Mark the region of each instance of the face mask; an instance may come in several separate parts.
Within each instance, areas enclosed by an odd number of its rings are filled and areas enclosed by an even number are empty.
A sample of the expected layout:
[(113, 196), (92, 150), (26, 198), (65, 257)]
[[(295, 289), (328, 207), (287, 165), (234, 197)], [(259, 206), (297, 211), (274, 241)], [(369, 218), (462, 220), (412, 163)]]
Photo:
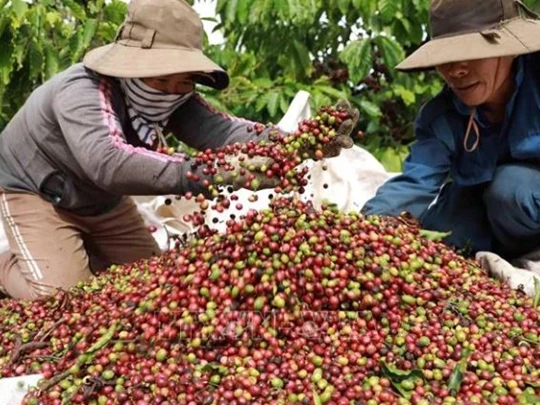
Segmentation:
[(193, 93), (181, 94), (168, 94), (152, 88), (139, 79), (130, 79), (120, 78), (121, 87), (124, 94), (129, 116), (133, 127), (141, 141), (149, 145), (153, 145), (158, 134), (158, 127), (162, 128), (166, 126), (172, 113), (189, 99)]

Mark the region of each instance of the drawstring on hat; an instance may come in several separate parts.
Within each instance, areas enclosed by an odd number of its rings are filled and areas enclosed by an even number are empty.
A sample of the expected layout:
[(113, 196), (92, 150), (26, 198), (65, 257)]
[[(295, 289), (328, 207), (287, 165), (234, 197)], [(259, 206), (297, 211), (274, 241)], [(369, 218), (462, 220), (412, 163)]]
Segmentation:
[(155, 124), (154, 123), (154, 127), (157, 137), (158, 143), (157, 148), (167, 148), (168, 150), (168, 143), (164, 134), (162, 130), (159, 125)]
[[(464, 137), (463, 144), (465, 151), (470, 153), (474, 151), (478, 148), (480, 140), (480, 130), (478, 124), (475, 119), (475, 116), (477, 111), (476, 107), (470, 109), (470, 115), (468, 123), (466, 132)], [(475, 141), (471, 147), (469, 147), (469, 137), (472, 130), (474, 130), (476, 137)], [(500, 71), (501, 61), (499, 57), (497, 64), (495, 75), (496, 82), (499, 76)]]
[[(464, 138), (463, 145), (466, 152), (472, 152), (476, 150), (479, 144), (480, 138), (480, 131), (478, 125), (475, 120), (476, 107), (471, 110), (470, 117), (468, 123), (467, 129)], [(471, 148), (468, 147), (471, 130), (474, 130), (476, 137), (476, 139)]]

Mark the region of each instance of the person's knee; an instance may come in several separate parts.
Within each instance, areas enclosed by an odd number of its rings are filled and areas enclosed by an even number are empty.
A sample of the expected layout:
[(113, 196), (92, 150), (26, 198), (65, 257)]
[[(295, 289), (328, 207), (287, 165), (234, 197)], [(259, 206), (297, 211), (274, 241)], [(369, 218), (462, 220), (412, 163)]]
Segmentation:
[[(6, 295), (10, 298), (21, 300), (28, 300), (32, 301), (46, 299), (53, 295), (57, 292), (57, 288), (49, 287), (30, 283), (23, 288), (18, 288), (12, 291), (8, 288), (4, 289)], [(0, 293), (2, 290), (0, 287)]]
[(58, 290), (56, 287), (46, 286), (34, 283), (30, 283), (27, 295), (21, 299), (32, 300), (40, 300), (48, 298), (56, 293)]
[[(51, 277), (48, 277), (45, 282), (42, 278), (33, 277), (30, 271), (25, 271), (25, 267), (21, 267), (21, 263), (16, 256), (8, 252), (4, 254), (0, 255), (0, 291), (5, 291), (6, 295), (13, 299), (28, 300), (39, 300), (47, 298), (56, 293), (60, 288), (65, 289), (69, 288), (73, 284), (58, 286), (51, 284)], [(54, 274), (62, 274), (58, 272)]]
[(502, 223), (506, 218), (513, 218), (519, 221), (531, 221), (540, 224), (540, 215), (539, 211), (540, 195), (538, 186), (540, 186), (540, 171), (536, 168), (531, 166), (514, 164), (500, 166), (497, 170), (493, 180), (484, 193), (483, 197), (488, 216), (492, 219), (500, 218)]

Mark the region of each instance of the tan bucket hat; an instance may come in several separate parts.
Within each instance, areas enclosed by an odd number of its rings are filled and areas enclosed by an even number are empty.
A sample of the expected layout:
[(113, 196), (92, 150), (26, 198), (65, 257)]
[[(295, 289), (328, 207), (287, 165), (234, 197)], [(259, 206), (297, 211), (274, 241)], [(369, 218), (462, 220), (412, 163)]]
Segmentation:
[(537, 15), (518, 0), (431, 0), (430, 12), (431, 40), (422, 46), (398, 65), (396, 69), (403, 71), (422, 70), (446, 63), (470, 60), (525, 54), (540, 51), (540, 22)]
[(227, 88), (229, 81), (228, 73), (202, 53), (204, 32), (201, 20), (195, 10), (183, 0), (132, 0), (129, 5), (127, 18), (119, 29), (114, 43), (97, 48), (88, 52), (82, 61), (85, 66), (103, 75), (125, 78), (142, 78), (162, 76), (179, 73), (204, 73), (196, 77), (197, 82), (218, 89)]

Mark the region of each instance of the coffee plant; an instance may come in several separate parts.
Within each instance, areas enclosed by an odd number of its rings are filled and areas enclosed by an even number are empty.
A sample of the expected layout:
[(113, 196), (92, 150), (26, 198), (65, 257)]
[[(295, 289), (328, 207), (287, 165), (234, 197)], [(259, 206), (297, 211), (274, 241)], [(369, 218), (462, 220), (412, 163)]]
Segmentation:
[[(225, 50), (216, 50), (215, 56), (221, 59), (222, 63), (238, 73), (230, 91), (223, 94), (220, 100), (238, 115), (247, 110), (252, 115), (274, 120), (284, 111), (290, 98), (297, 90), (304, 89), (310, 92), (314, 106), (326, 105), (332, 98), (345, 95), (364, 113), (358, 127), (368, 135), (360, 143), (374, 154), (391, 171), (401, 170), (402, 159), (408, 154), (407, 145), (414, 139), (413, 122), (420, 107), (440, 90), (442, 83), (433, 72), (406, 74), (397, 72), (393, 67), (427, 40), (428, 0), (270, 0), (258, 2), (247, 0), (217, 0), (221, 23), (218, 27), (222, 29), (227, 40)], [(540, 0), (532, 0), (524, 2), (535, 9), (540, 9)], [(239, 59), (234, 52), (239, 49), (248, 50)]]
[(126, 12), (126, 4), (119, 0), (106, 1), (102, 0), (89, 1), (67, 0), (59, 1), (51, 0), (27, 1), (23, 0), (0, 0), (0, 131), (22, 105), (31, 91), (41, 83), (72, 64), (80, 61), (88, 49), (114, 40), (116, 29), (123, 20)]

